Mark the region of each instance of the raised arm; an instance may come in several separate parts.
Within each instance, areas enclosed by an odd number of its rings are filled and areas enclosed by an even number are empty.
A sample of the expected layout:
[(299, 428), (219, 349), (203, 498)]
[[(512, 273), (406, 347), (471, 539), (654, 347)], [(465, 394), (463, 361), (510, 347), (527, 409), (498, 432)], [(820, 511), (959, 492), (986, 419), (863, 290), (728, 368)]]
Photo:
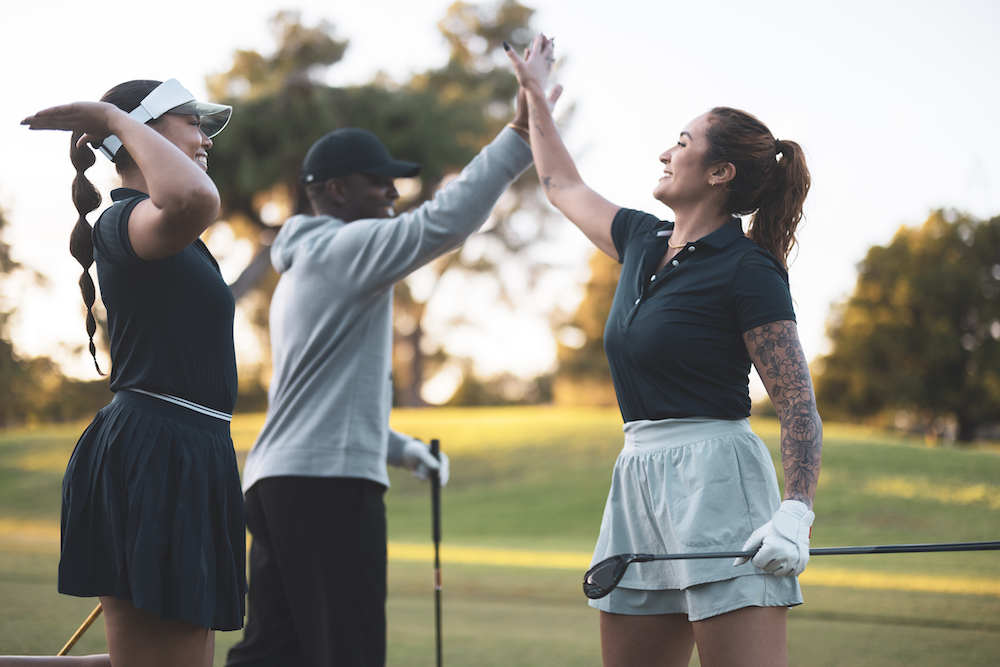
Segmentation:
[(796, 325), (792, 320), (774, 322), (751, 329), (743, 334), (746, 348), (773, 403), (781, 424), (781, 455), (785, 480), (784, 499), (800, 501), (811, 509), (814, 501), (820, 468), (822, 444), (822, 424), (816, 408), (815, 396), (807, 363), (800, 344)]
[(535, 167), (544, 191), (550, 202), (572, 222), (603, 252), (617, 260), (618, 255), (611, 237), (611, 223), (620, 207), (606, 200), (584, 183), (571, 156), (562, 141), (554, 121), (544, 89), (553, 56), (552, 42), (541, 35), (537, 35), (524, 60), (505, 44), (505, 49), (511, 61), (527, 102), (529, 117), (530, 139)]
[(134, 251), (143, 259), (151, 260), (170, 256), (190, 245), (214, 222), (220, 207), (219, 191), (206, 172), (206, 167), (195, 160), (196, 154), (205, 153), (212, 143), (197, 126), (198, 116), (166, 115), (156, 122), (171, 124), (171, 136), (178, 135), (184, 143), (184, 151), (150, 126), (139, 122), (114, 105), (100, 102), (79, 102), (43, 110), (21, 121), (32, 129), (49, 129), (70, 130), (82, 134), (77, 143), (78, 149), (88, 142), (96, 144), (111, 134), (118, 136), (137, 165), (139, 174), (131, 181), (150, 195), (150, 199), (137, 205), (129, 219), (129, 238)]

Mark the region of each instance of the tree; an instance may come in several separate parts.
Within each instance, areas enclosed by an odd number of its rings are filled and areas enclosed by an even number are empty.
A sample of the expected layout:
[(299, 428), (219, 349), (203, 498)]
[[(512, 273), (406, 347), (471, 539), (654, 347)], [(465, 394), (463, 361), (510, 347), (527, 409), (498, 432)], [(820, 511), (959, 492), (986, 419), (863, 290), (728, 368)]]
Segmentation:
[[(23, 422), (29, 417), (33, 407), (39, 402), (40, 392), (62, 377), (50, 359), (38, 360), (26, 359), (17, 353), (9, 335), (9, 322), (14, 309), (4, 309), (7, 304), (0, 302), (0, 384), (3, 388), (3, 399), (0, 403), (0, 427)], [(24, 272), (25, 268), (11, 256), (10, 245), (2, 240), (2, 234), (8, 223), (4, 212), (0, 209), (0, 277), (5, 287), (12, 284), (10, 279), (16, 274)]]
[[(91, 414), (111, 399), (107, 380), (88, 382), (66, 378), (57, 364), (47, 356), (29, 358), (17, 352), (10, 338), (8, 327), (14, 309), (8, 308), (0, 294), (0, 386), (3, 399), (0, 403), (0, 427), (29, 422), (63, 421)], [(13, 284), (17, 277), (23, 277), (35, 283), (44, 283), (44, 277), (14, 260), (10, 252), (10, 246), (1, 238), (8, 222), (4, 212), (0, 209), (0, 285), (6, 288)], [(81, 335), (86, 337), (81, 324)]]
[(618, 405), (603, 344), (603, 334), (620, 273), (620, 264), (600, 251), (595, 251), (589, 262), (591, 277), (585, 289), (585, 295), (570, 323), (563, 327), (561, 339), (557, 349), (559, 367), (554, 384), (554, 396), (556, 404), (607, 406)]
[[(266, 245), (275, 232), (272, 226), (294, 213), (309, 211), (298, 181), (302, 156), (321, 132), (344, 126), (364, 127), (379, 135), (396, 157), (421, 163), (421, 174), (404, 193), (397, 210), (406, 210), (430, 198), (446, 179), (466, 165), (512, 116), (517, 84), (501, 50), (504, 39), (522, 49), (532, 36), (526, 28), (533, 11), (512, 0), (488, 7), (456, 2), (438, 25), (451, 50), (445, 66), (416, 75), (400, 84), (381, 74), (369, 84), (344, 88), (324, 86), (321, 74), (340, 59), (349, 44), (333, 36), (334, 27), (326, 21), (313, 28), (302, 26), (297, 13), (281, 12), (271, 21), (278, 49), (270, 56), (244, 51), (236, 52), (232, 69), (207, 79), (212, 96), (238, 106), (224, 139), (212, 151), (213, 172), (223, 200), (222, 216), (238, 238), (249, 238), (259, 249), (248, 274), (233, 290), (239, 295), (266, 348), (267, 312), (276, 277), (267, 264)], [(456, 252), (441, 258), (430, 267), (436, 286), (445, 272), (492, 273), (503, 262), (519, 261), (533, 277), (543, 268), (521, 250), (548, 234), (535, 177), (526, 174), (497, 205), (478, 253)], [(397, 404), (421, 404), (420, 387), (446, 358), (439, 342), (427, 340), (422, 321), (437, 290), (419, 293), (403, 283), (396, 290), (395, 311), (403, 329), (397, 333), (394, 350)], [(241, 369), (241, 385), (254, 376)], [(519, 218), (517, 212), (534, 213)]]
[(852, 296), (835, 310), (828, 329), (833, 351), (820, 360), (816, 391), (821, 412), (828, 416), (890, 420), (907, 427), (917, 425), (939, 434), (945, 422), (953, 422), (959, 442), (973, 439), (978, 428), (1000, 420), (1000, 217), (982, 222), (953, 212), (935, 211), (920, 228), (901, 227), (889, 245), (872, 247), (859, 267), (859, 277)]
[[(0, 428), (16, 420), (19, 409), (19, 390), (27, 371), (16, 354), (8, 332), (8, 322), (11, 315), (11, 310), (0, 310), (0, 386), (4, 387), (4, 400), (0, 402)], [(6, 279), (21, 268), (20, 264), (13, 260), (10, 253), (10, 246), (2, 239), (2, 233), (7, 224), (5, 213), (0, 209), (0, 280), (4, 280), (4, 284), (8, 284)], [(4, 303), (0, 302), (0, 309), (4, 307)]]

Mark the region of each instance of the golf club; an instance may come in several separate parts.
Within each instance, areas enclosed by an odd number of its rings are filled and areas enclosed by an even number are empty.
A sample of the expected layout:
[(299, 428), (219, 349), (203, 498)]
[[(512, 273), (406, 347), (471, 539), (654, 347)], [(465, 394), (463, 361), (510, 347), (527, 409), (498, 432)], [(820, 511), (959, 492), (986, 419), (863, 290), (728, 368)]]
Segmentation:
[(72, 648), (103, 611), (101, 604), (99, 603), (83, 623), (72, 636), (64, 646), (57, 654), (57, 656), (65, 656)]
[[(752, 557), (756, 551), (730, 551), (728, 552), (699, 552), (680, 554), (618, 554), (601, 561), (588, 570), (584, 577), (583, 590), (586, 596), (591, 599), (599, 599), (610, 593), (620, 582), (629, 564), (661, 560), (681, 560), (688, 559)], [(1000, 550), (1000, 541), (976, 542), (915, 544), (816, 548), (810, 549), (810, 556), (894, 553), (911, 553), (961, 551)]]
[[(432, 535), (434, 546), (434, 573), (435, 607), (436, 651), (436, 661), (437, 667), (442, 667), (441, 599), (442, 586), (439, 553), (441, 534), (440, 519), (441, 515), (440, 504), (440, 491), (441, 487), (439, 471), (435, 470), (431, 474), (432, 522)], [(431, 439), (430, 449), (432, 456), (440, 462), (440, 445), (438, 439)]]

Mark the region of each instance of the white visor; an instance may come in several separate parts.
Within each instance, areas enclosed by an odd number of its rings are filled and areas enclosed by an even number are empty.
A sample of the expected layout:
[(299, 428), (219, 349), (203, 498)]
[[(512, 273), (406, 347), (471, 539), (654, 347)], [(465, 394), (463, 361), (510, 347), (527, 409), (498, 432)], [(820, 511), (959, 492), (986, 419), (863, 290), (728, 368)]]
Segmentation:
[[(231, 116), (232, 106), (197, 101), (192, 94), (175, 79), (171, 79), (162, 83), (149, 93), (129, 115), (143, 123), (147, 123), (160, 117), (166, 113), (197, 115), (201, 116), (201, 128), (209, 138), (214, 137), (226, 126)], [(113, 163), (123, 143), (114, 135), (109, 135), (98, 148)]]

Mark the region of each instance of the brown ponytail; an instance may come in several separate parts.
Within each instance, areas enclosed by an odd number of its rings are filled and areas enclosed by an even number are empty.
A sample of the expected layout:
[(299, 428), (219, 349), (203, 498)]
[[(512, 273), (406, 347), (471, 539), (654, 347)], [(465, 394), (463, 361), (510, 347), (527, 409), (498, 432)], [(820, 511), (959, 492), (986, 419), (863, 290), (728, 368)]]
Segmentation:
[[(94, 338), (97, 326), (93, 311), (96, 295), (95, 285), (88, 271), (93, 262), (94, 251), (91, 226), (85, 217), (100, 205), (102, 198), (98, 190), (85, 176), (85, 171), (95, 163), (95, 152), (88, 145), (76, 146), (83, 133), (78, 131), (71, 134), (70, 159), (77, 172), (72, 184), (72, 199), (79, 216), (70, 236), (70, 254), (84, 267), (79, 283), (84, 302), (87, 307), (86, 327), (89, 339), (89, 348), (98, 373), (103, 376), (97, 359)], [(116, 105), (128, 113), (136, 108), (145, 96), (159, 85), (160, 81), (138, 80), (120, 84), (107, 92), (100, 100)], [(133, 163), (123, 146), (119, 151), (115, 161), (119, 173)]]
[(709, 112), (712, 122), (707, 133), (710, 146), (706, 158), (707, 163), (730, 162), (736, 166), (736, 176), (725, 185), (728, 195), (726, 203), (727, 212), (733, 215), (752, 215), (747, 235), (755, 243), (775, 256), (787, 267), (787, 258), (796, 241), (795, 231), (803, 216), (803, 205), (810, 186), (810, 176), (802, 149), (796, 142), (775, 139), (768, 128), (755, 117), (740, 110), (718, 106)]

